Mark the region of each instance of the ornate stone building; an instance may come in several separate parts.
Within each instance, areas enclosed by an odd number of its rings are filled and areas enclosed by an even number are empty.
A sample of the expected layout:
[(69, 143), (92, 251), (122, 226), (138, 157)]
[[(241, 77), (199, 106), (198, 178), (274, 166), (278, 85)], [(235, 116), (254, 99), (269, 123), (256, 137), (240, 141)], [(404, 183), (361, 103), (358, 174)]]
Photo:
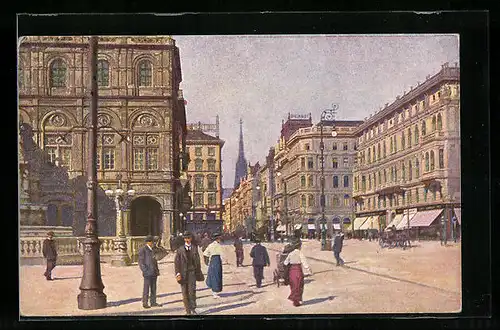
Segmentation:
[[(398, 96), (392, 104), (388, 104), (358, 127), (355, 132), (358, 142), (358, 162), (354, 169), (354, 197), (356, 201), (356, 216), (355, 229), (383, 229), (387, 226), (395, 225), (397, 229), (406, 228), (408, 223), (413, 227), (426, 227), (437, 221), (444, 207), (447, 211), (445, 217), (449, 223), (452, 209), (460, 207), (460, 102), (459, 85), (460, 77), (458, 65), (451, 67), (446, 63), (439, 72), (413, 88), (402, 96)], [(460, 221), (459, 211), (457, 211), (458, 221)], [(450, 233), (450, 224), (446, 229)]]
[[(126, 236), (158, 235), (163, 237), (163, 242), (167, 242), (171, 232), (179, 229), (179, 216), (183, 194), (179, 179), (181, 171), (187, 168), (187, 158), (183, 156), (186, 140), (186, 126), (184, 102), (179, 85), (182, 79), (178, 49), (173, 38), (157, 36), (153, 37), (99, 37), (98, 66), (99, 103), (98, 116), (98, 180), (102, 189), (116, 189), (119, 175), (127, 188), (132, 188), (137, 192), (126, 209)], [(48, 162), (65, 169), (70, 179), (85, 182), (88, 152), (87, 145), (87, 131), (90, 102), (89, 98), (88, 37), (24, 37), (19, 42), (19, 120), (32, 128), (34, 141), (48, 156)], [(86, 196), (74, 190), (71, 198), (62, 202), (73, 212), (59, 211), (60, 202), (54, 201), (58, 212), (65, 212), (66, 221), (78, 229), (76, 234), (82, 233), (86, 217)], [(114, 214), (111, 219), (98, 219), (99, 223), (116, 220)], [(47, 222), (52, 221), (48, 212)]]
[[(277, 221), (282, 226), (289, 225), (285, 229), (288, 233), (292, 232), (293, 225), (301, 224), (312, 233), (320, 230), (321, 211), (320, 202), (321, 190), (320, 181), (321, 173), (320, 128), (317, 124), (313, 126), (309, 116), (309, 124), (306, 116), (298, 115), (289, 116), (283, 127), (294, 127), (286, 135), (282, 133), (280, 140), (275, 149), (274, 161), (275, 165), (274, 179), (276, 183), (276, 193), (274, 197), (274, 206)], [(341, 222), (347, 225), (354, 219), (354, 210), (352, 201), (353, 179), (352, 169), (355, 161), (356, 151), (356, 139), (354, 134), (356, 127), (360, 125), (362, 121), (343, 121), (324, 122), (323, 133), (323, 138), (325, 146), (324, 152), (325, 198), (325, 215), (327, 223), (327, 229), (330, 234), (334, 223), (340, 228)], [(336, 138), (331, 135), (334, 126), (337, 133)], [(297, 121), (296, 125), (292, 125), (292, 121)]]

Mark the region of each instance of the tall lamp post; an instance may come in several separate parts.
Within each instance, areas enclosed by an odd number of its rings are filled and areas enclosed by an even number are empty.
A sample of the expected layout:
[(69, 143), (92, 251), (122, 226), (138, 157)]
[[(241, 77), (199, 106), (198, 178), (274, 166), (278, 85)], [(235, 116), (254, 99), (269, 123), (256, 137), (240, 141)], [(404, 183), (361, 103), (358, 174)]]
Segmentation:
[(270, 193), (271, 197), (270, 214), (270, 236), (271, 242), (274, 242), (275, 238), (275, 234), (274, 229), (275, 229), (274, 218), (274, 203), (275, 187), (273, 175), (273, 166), (270, 166), (270, 171), (269, 175), (270, 179)]
[[(327, 109), (323, 111), (321, 115), (320, 128), (320, 140), (321, 162), (321, 174), (320, 178), (321, 186), (321, 195), (320, 199), (321, 211), (322, 216), (321, 219), (322, 228), (321, 233), (322, 237), (321, 246), (321, 250), (327, 250), (326, 231), (325, 205), (325, 195), (324, 191), (325, 187), (324, 164), (324, 152), (323, 129), (324, 121), (329, 121), (333, 122), (335, 119), (335, 115), (338, 108), (338, 104), (333, 104), (331, 109)], [(332, 137), (338, 136), (335, 130), (335, 126), (333, 125)]]
[(88, 178), (87, 187), (88, 191), (87, 196), (87, 222), (85, 228), (85, 237), (82, 241), (84, 246), (83, 265), (83, 273), (80, 286), (80, 293), (77, 297), (78, 305), (78, 309), (89, 310), (100, 309), (106, 307), (107, 303), (107, 298), (103, 291), (104, 285), (102, 281), (100, 265), (100, 242), (98, 238), (97, 213), (97, 170), (96, 166), (97, 146), (97, 119), (98, 97), (97, 74), (97, 55), (98, 37), (91, 35), (89, 45), (89, 70), (91, 79), (90, 84), (91, 105), (90, 108), (90, 125), (88, 139), (88, 157), (87, 170)]
[(104, 192), (109, 197), (114, 197), (117, 214), (116, 223), (116, 234), (117, 236), (114, 240), (114, 248), (115, 252), (111, 263), (114, 266), (126, 266), (130, 264), (130, 259), (128, 258), (126, 240), (125, 232), (124, 231), (123, 214), (122, 212), (124, 208), (128, 206), (130, 199), (135, 195), (135, 191), (132, 189), (130, 189), (125, 192), (122, 188), (122, 176), (123, 175), (119, 174), (115, 177), (118, 181), (117, 189), (113, 190), (109, 189)]
[[(288, 221), (288, 217), (287, 198), (287, 186), (284, 178), (281, 178), (281, 182), (283, 186), (283, 210), (282, 214), (284, 214), (285, 230), (285, 235), (288, 236), (289, 234), (288, 226), (289, 227)], [(278, 171), (276, 175), (279, 177), (283, 176), (282, 175), (282, 173)]]

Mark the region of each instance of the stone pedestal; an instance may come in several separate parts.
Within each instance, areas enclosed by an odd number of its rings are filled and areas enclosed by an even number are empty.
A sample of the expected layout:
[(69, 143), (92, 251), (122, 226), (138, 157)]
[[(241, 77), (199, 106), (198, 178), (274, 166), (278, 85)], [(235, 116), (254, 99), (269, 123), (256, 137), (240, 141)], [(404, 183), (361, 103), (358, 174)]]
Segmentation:
[(111, 265), (114, 266), (128, 266), (132, 263), (127, 253), (127, 238), (125, 237), (118, 237), (113, 240), (114, 246), (114, 252), (113, 256), (111, 260)]

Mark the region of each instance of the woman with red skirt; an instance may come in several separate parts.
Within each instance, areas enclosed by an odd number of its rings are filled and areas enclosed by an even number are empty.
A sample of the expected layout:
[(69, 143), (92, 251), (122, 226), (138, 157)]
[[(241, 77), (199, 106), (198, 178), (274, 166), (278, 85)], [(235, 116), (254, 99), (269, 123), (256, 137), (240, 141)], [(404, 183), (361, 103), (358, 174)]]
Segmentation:
[(311, 269), (310, 268), (305, 257), (301, 251), (301, 244), (300, 239), (295, 245), (293, 251), (289, 253), (287, 257), (284, 262), (285, 266), (289, 265), (289, 280), (290, 288), (291, 292), (288, 299), (292, 301), (293, 305), (297, 307), (301, 305), (303, 301), (304, 279), (304, 271), (305, 269), (307, 274), (312, 275)]

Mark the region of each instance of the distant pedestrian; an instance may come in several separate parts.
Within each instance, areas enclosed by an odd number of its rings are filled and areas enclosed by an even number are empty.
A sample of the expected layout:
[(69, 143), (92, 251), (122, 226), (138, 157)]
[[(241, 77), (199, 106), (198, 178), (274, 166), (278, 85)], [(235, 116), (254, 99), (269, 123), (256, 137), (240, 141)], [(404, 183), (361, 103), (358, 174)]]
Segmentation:
[(47, 238), (43, 242), (43, 247), (42, 252), (45, 259), (46, 257), (46, 270), (44, 275), (48, 281), (52, 280), (52, 271), (56, 266), (57, 254), (57, 250), (55, 245), (55, 241), (53, 240), (54, 234), (53, 230), (47, 233)]
[(235, 239), (234, 243), (236, 258), (236, 263), (237, 267), (243, 266), (244, 254), (243, 243), (241, 239), (240, 239), (238, 235)]
[(300, 240), (293, 246), (294, 250), (288, 254), (284, 262), (285, 266), (289, 265), (289, 274), (288, 276), (290, 287), (291, 292), (288, 299), (292, 301), (293, 305), (297, 307), (301, 305), (303, 301), (304, 279), (304, 273), (303, 269), (305, 269), (308, 274), (313, 274), (312, 273), (305, 257), (301, 251), (301, 244)]
[(215, 298), (219, 298), (219, 292), (221, 292), (223, 288), (222, 269), (222, 246), (220, 245), (221, 237), (219, 233), (214, 233), (212, 237), (214, 241), (210, 244), (204, 252), (203, 255), (209, 258), (209, 260), (206, 283), (207, 286), (212, 289), (213, 297)]
[[(160, 275), (157, 260), (155, 254), (153, 250), (154, 246), (153, 245), (154, 238), (152, 236), (148, 235), (145, 240), (146, 244), (139, 250), (139, 256), (138, 263), (143, 275), (144, 280), (143, 289), (143, 293), (142, 300), (143, 308), (158, 307), (162, 306), (156, 302), (156, 298), (157, 278)], [(148, 297), (150, 302), (150, 305), (148, 305)]]
[(333, 249), (334, 255), (336, 259), (336, 264), (337, 266), (341, 265), (343, 266), (344, 265), (344, 261), (340, 256), (341, 250), (342, 252), (343, 242), (343, 235), (339, 232), (337, 232), (334, 238)]
[(204, 276), (201, 269), (200, 257), (197, 246), (193, 244), (192, 238), (192, 234), (186, 231), (183, 236), (184, 240), (184, 244), (177, 249), (174, 260), (174, 265), (176, 280), (181, 286), (183, 301), (187, 315), (197, 314), (196, 307), (196, 281), (204, 281)]
[(251, 250), (250, 255), (253, 259), (252, 264), (254, 272), (254, 276), (256, 283), (257, 288), (260, 288), (264, 277), (263, 274), (263, 270), (265, 266), (270, 266), (270, 261), (268, 253), (266, 248), (260, 244), (260, 239), (257, 238), (254, 245)]

